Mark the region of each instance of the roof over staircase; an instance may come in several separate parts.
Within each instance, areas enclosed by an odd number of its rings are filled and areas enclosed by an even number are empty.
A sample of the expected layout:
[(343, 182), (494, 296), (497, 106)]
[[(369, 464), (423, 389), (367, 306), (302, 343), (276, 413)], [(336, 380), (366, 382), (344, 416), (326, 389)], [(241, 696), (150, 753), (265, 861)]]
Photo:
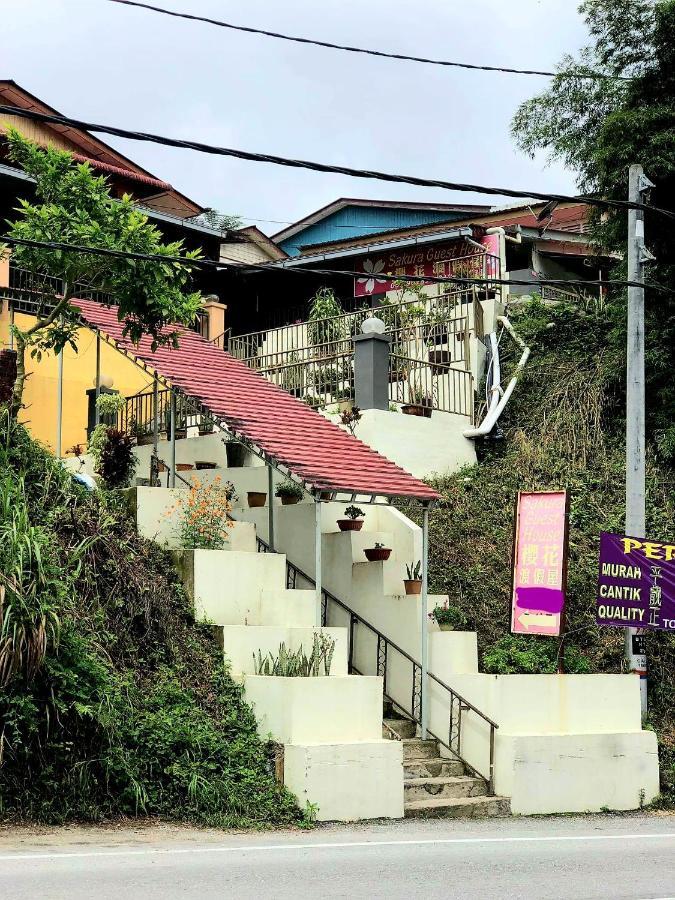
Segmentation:
[(258, 448), (269, 461), (284, 466), (307, 485), (315, 490), (389, 497), (414, 498), (426, 503), (440, 497), (430, 486), (416, 478), (294, 397), (192, 331), (176, 326), (179, 336), (179, 348), (160, 347), (153, 352), (150, 337), (143, 337), (137, 346), (123, 334), (124, 324), (118, 320), (116, 309), (88, 300), (77, 300), (74, 304), (79, 308), (86, 324), (186, 396), (196, 401), (234, 434)]

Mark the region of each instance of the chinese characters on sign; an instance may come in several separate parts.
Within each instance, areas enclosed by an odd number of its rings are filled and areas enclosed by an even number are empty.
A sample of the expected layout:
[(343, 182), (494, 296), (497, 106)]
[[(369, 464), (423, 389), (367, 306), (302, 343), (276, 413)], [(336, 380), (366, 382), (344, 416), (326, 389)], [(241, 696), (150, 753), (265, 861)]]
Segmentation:
[(602, 533), (600, 540), (600, 557), (596, 616), (598, 624), (622, 627), (675, 631), (675, 545), (606, 533)]
[(490, 255), (491, 246), (486, 253), (478, 252), (475, 246), (464, 241), (457, 241), (442, 246), (436, 245), (393, 250), (385, 254), (369, 257), (357, 264), (354, 292), (355, 297), (377, 295), (395, 289), (394, 281), (402, 276), (410, 276), (424, 278), (462, 277), (473, 278), (499, 278), (499, 256)]
[(555, 636), (560, 634), (565, 598), (567, 519), (567, 495), (565, 491), (535, 493), (519, 492), (517, 505), (514, 553), (512, 610), (511, 629), (513, 633), (537, 634)]

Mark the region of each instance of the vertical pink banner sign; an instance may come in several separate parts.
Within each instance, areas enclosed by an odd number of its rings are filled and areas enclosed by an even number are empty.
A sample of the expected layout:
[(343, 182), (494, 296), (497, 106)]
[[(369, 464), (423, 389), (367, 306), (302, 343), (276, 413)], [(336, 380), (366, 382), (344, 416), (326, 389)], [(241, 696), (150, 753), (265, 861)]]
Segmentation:
[(560, 634), (565, 600), (568, 507), (566, 491), (550, 492), (519, 492), (516, 513), (514, 548), (513, 585), (511, 631), (518, 634), (534, 634), (556, 636)]

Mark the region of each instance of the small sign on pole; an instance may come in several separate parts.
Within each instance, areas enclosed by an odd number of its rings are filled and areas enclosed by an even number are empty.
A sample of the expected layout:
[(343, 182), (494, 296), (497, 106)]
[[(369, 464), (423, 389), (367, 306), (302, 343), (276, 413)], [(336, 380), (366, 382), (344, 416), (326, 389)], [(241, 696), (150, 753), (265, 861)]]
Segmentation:
[(568, 498), (566, 490), (546, 492), (519, 492), (517, 500), (514, 546), (511, 632), (518, 634), (532, 634), (558, 636), (561, 631), (564, 612), (566, 582), (568, 522)]
[[(675, 632), (675, 545), (603, 532), (600, 538), (600, 549), (596, 620), (599, 625), (668, 631)], [(644, 654), (644, 639), (637, 635), (633, 639), (633, 653)]]

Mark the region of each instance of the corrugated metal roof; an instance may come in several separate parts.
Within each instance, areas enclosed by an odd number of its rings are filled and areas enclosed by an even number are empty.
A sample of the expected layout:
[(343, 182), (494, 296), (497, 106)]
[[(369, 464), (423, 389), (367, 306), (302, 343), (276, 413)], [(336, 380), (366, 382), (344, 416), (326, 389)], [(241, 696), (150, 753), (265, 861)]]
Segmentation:
[(83, 319), (185, 394), (199, 402), (237, 435), (250, 441), (273, 461), (286, 467), (311, 487), (321, 491), (335, 491), (387, 497), (405, 497), (428, 501), (438, 499), (439, 495), (429, 486), (384, 457), (245, 365), (191, 331), (179, 327), (179, 349), (161, 347), (152, 352), (150, 337), (144, 337), (137, 346), (123, 336), (123, 324), (118, 321), (116, 310), (91, 301), (79, 299), (73, 303), (81, 310)]

